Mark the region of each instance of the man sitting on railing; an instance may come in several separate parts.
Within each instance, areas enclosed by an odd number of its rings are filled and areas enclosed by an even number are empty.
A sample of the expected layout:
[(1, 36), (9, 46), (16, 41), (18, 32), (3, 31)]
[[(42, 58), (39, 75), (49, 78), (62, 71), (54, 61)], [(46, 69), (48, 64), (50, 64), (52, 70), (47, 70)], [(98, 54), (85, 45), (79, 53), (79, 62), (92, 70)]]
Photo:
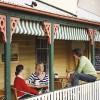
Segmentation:
[[(72, 77), (71, 81), (71, 85), (74, 86), (79, 84), (79, 80), (81, 80), (87, 82), (92, 82), (96, 81), (97, 75), (96, 71), (94, 67), (88, 58), (84, 56), (83, 55), (81, 51), (81, 49), (77, 48), (73, 50), (73, 56), (78, 59), (78, 63), (75, 71)], [(67, 76), (68, 80), (70, 78), (70, 74), (73, 74), (69, 72)]]

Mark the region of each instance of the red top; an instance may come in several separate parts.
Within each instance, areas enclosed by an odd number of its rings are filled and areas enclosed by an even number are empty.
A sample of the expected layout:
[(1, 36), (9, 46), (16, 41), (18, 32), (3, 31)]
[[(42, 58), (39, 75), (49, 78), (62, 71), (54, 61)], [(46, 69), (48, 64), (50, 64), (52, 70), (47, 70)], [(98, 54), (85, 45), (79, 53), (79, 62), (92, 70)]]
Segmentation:
[(20, 77), (17, 76), (14, 81), (14, 87), (18, 90), (20, 91), (17, 91), (17, 96), (19, 97), (24, 95), (26, 94), (22, 92), (18, 92), (21, 91), (27, 92), (33, 94), (38, 94), (38, 90), (37, 92), (35, 89), (28, 87), (24, 80)]

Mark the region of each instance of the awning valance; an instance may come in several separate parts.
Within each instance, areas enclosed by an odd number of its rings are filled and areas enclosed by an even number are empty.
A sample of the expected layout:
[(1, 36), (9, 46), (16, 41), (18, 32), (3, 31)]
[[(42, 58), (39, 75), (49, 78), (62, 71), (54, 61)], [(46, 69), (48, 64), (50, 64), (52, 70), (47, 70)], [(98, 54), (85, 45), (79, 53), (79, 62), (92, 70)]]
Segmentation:
[[(55, 33), (54, 39), (65, 40), (76, 40), (85, 41), (89, 41), (89, 39), (88, 32), (86, 28), (73, 27), (65, 25), (60, 25), (56, 34)], [(20, 21), (17, 26), (15, 32), (17, 34), (25, 34), (30, 35), (41, 36), (45, 36), (45, 34), (42, 28), (42, 24), (40, 22), (34, 21), (24, 20), (20, 20)], [(99, 41), (100, 43), (100, 31), (97, 31), (97, 34), (95, 36), (95, 41)]]
[(40, 22), (36, 22), (25, 20), (20, 20), (20, 21), (17, 26), (15, 32), (17, 34), (24, 34), (31, 35), (44, 36), (45, 34), (42, 28), (42, 24), (41, 26)]
[(87, 29), (83, 28), (74, 27), (61, 25), (60, 26), (58, 29), (58, 31), (55, 36), (55, 39), (70, 40), (76, 40), (89, 41), (89, 38), (87, 33)]
[(96, 31), (98, 32), (96, 33), (94, 41), (100, 42), (100, 31)]

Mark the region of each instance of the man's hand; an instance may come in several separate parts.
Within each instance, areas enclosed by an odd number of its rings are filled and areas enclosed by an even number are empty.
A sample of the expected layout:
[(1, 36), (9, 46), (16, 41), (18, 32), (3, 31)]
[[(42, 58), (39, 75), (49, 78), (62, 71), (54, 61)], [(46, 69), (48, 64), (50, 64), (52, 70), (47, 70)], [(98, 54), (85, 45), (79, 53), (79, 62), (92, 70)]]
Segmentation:
[(67, 75), (67, 79), (69, 83), (70, 83), (72, 79), (75, 72), (76, 71), (68, 71), (66, 70)]
[(69, 71), (67, 74), (67, 79), (70, 79), (71, 77), (71, 73)]

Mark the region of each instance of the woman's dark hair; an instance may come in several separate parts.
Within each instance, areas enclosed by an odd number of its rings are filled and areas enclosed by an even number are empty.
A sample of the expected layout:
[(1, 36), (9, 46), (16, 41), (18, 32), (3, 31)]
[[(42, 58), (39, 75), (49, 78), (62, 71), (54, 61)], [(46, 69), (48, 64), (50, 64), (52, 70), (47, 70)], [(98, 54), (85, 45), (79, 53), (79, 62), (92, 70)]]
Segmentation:
[(24, 66), (22, 65), (17, 65), (16, 68), (15, 76), (16, 74), (16, 76), (23, 70)]
[(80, 48), (75, 48), (74, 50), (73, 48), (73, 53), (74, 53), (79, 57), (81, 57), (83, 54)]

